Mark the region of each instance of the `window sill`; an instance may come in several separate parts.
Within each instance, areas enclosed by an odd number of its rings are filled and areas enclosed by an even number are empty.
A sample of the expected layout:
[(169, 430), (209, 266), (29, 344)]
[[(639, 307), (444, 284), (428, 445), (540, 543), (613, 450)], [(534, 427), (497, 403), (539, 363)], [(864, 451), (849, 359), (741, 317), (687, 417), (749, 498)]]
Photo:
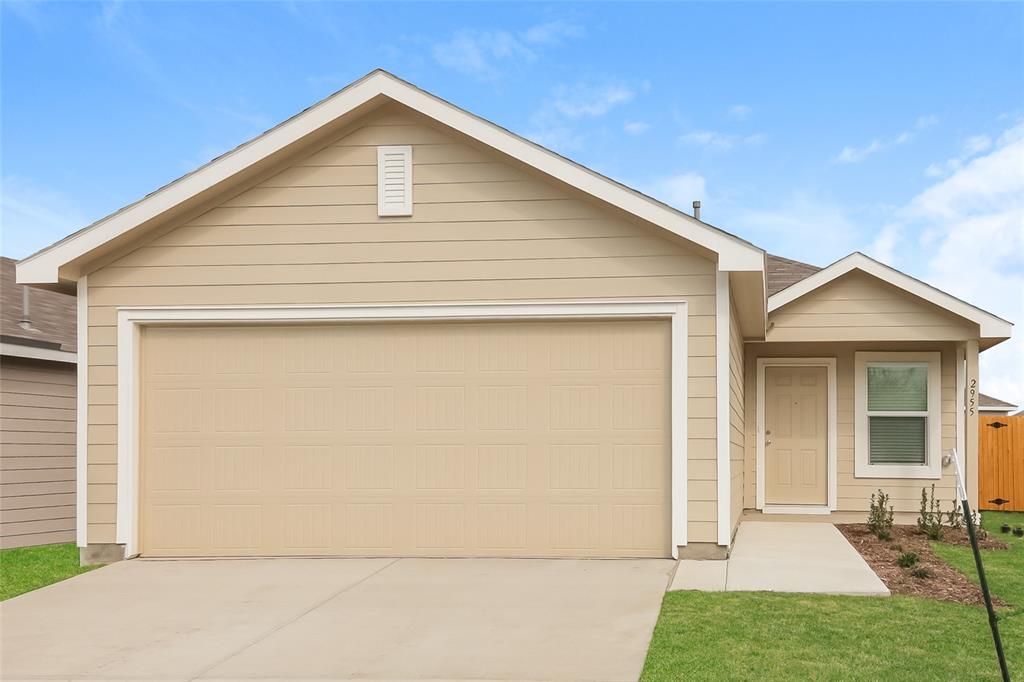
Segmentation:
[(906, 479), (926, 479), (937, 480), (942, 478), (941, 466), (919, 465), (875, 465), (858, 463), (855, 469), (854, 478), (883, 478)]

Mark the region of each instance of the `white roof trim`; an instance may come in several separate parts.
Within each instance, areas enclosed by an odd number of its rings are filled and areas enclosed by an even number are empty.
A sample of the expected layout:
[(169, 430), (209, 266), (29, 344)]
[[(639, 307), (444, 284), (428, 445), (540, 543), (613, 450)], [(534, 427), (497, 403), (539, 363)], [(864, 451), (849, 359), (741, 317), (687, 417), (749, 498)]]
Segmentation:
[(855, 252), (768, 298), (768, 313), (773, 312), (805, 295), (854, 270), (862, 271), (979, 325), (981, 338), (1010, 338), (1013, 325), (1007, 321), (875, 260), (859, 252)]
[(0, 355), (4, 356), (60, 362), (73, 364), (77, 363), (77, 354), (72, 352), (6, 342), (0, 342)]
[(457, 107), (379, 69), (272, 129), (131, 205), (23, 260), (17, 266), (17, 280), (22, 283), (57, 283), (60, 267), (82, 256), (229, 178), (381, 95), (390, 98), (580, 190), (719, 254), (719, 269), (729, 271), (763, 271), (764, 252), (753, 245), (611, 180)]
[(995, 412), (1005, 414), (1007, 414), (1016, 410), (1018, 406), (984, 406), (978, 405), (978, 413), (990, 413)]

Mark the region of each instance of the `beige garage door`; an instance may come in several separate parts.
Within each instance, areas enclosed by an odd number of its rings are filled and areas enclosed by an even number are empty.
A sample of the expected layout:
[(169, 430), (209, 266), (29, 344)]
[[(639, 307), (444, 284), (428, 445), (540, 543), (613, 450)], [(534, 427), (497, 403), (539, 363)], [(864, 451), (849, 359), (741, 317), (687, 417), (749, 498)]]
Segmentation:
[(609, 557), (669, 556), (669, 327), (667, 321), (352, 324), (327, 326), (155, 327), (143, 331), (141, 549), (145, 556), (305, 555)]

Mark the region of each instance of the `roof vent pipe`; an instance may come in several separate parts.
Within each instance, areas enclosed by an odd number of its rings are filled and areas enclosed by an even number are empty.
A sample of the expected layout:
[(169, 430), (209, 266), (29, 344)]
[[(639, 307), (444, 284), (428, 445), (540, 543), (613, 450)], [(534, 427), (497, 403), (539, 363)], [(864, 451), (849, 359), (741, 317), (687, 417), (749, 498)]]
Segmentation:
[(692, 202), (693, 210), (693, 217), (698, 220), (702, 219), (701, 218), (701, 203), (698, 199)]
[(22, 315), (19, 321), (19, 327), (26, 331), (33, 330), (30, 315), (30, 287), (26, 286), (22, 286)]

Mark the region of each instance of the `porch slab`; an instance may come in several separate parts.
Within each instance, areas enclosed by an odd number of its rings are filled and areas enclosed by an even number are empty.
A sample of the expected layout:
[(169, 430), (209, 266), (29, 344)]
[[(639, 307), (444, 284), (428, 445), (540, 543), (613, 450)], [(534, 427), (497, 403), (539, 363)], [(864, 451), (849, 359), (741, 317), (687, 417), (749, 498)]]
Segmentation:
[(890, 592), (859, 554), (831, 523), (781, 522), (743, 522), (738, 528), (727, 570), (726, 591), (768, 591), (876, 596), (889, 596)]
[(691, 590), (713, 592), (726, 590), (727, 571), (728, 561), (722, 560), (679, 560), (669, 591), (684, 590)]

